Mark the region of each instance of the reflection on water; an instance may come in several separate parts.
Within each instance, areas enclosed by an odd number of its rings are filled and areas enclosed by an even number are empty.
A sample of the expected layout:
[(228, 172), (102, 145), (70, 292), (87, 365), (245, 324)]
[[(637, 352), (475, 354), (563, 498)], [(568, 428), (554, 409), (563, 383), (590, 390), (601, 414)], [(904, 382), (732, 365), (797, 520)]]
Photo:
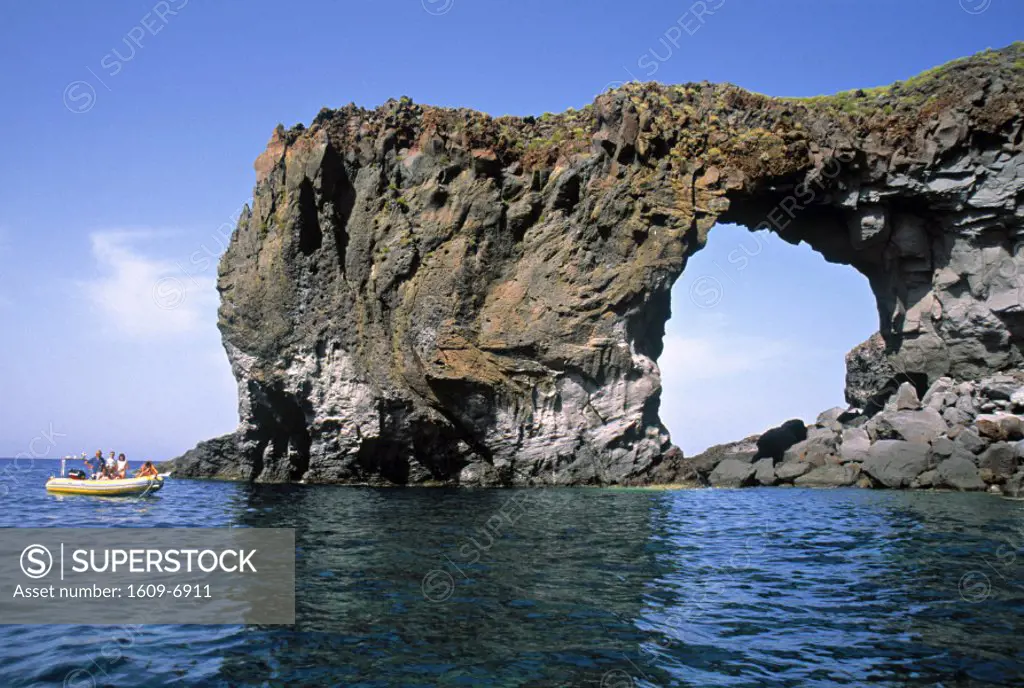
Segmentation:
[(45, 473), (4, 497), (3, 526), (236, 526), (296, 528), (298, 623), (293, 627), (1, 627), (0, 666), (5, 685), (61, 684), (71, 674), (69, 685), (198, 685), (519, 686), (848, 686), (1020, 685), (1024, 678), (1024, 652), (1015, 636), (1024, 607), (1024, 505), (983, 495), (782, 489), (680, 491), (363, 489), (308, 486), (256, 486), (175, 480), (158, 497), (139, 501), (47, 496), (42, 489)]

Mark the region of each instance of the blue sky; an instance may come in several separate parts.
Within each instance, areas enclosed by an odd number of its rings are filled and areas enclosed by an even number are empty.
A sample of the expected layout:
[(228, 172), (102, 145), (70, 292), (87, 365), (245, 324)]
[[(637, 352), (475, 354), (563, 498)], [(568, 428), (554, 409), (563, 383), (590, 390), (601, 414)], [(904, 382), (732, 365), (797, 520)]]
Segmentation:
[[(6, 133), (0, 190), (0, 456), (32, 451), (54, 455), (115, 448), (137, 459), (170, 457), (206, 437), (232, 430), (236, 422), (235, 390), (215, 325), (215, 262), (189, 264), (196, 251), (215, 256), (254, 183), (252, 165), (277, 123), (309, 122), (321, 107), (354, 103), (371, 107), (403, 94), (428, 104), (471, 107), (496, 114), (536, 114), (584, 105), (606, 87), (633, 78), (666, 82), (727, 81), (770, 95), (811, 95), (892, 82), (957, 57), (1022, 38), (1024, 4), (1013, 0), (803, 0), (706, 0), (702, 17), (700, 3), (508, 0), (424, 0), (291, 2), (182, 0), (73, 3), (41, 0), (0, 4), (0, 125)], [(842, 400), (843, 353), (876, 329), (874, 307), (865, 282), (850, 268), (828, 265), (811, 250), (720, 227), (677, 285), (663, 368), (666, 388), (662, 415), (686, 452), (762, 429), (791, 415), (809, 416)], [(693, 281), (709, 274), (720, 284), (720, 301), (693, 303)], [(763, 247), (741, 271), (727, 257), (743, 242)]]

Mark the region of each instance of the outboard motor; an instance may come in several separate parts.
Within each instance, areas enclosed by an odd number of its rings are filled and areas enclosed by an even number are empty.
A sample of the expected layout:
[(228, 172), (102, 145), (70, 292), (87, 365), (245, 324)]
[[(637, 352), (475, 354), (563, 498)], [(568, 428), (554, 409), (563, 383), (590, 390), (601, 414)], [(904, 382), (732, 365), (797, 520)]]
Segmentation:
[(70, 469), (67, 474), (70, 479), (81, 480), (86, 480), (88, 477), (85, 471), (78, 469)]

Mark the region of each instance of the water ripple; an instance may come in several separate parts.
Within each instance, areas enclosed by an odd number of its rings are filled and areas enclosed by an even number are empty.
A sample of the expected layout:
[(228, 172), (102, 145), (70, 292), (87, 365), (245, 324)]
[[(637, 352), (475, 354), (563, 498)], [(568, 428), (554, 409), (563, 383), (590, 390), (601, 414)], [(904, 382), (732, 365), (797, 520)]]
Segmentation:
[(258, 486), (175, 480), (155, 498), (140, 500), (52, 497), (41, 490), (45, 469), (19, 474), (22, 487), (4, 497), (3, 526), (181, 527), (186, 526), (288, 527), (297, 529), (297, 622), (294, 627), (149, 626), (138, 628), (45, 626), (0, 628), (0, 671), (4, 685), (104, 685), (315, 686), (688, 686), (848, 686), (1023, 685), (1024, 653), (1017, 637), (1024, 608), (1024, 503), (977, 495), (828, 490), (774, 489), (661, 492), (618, 490), (383, 490), (305, 486)]

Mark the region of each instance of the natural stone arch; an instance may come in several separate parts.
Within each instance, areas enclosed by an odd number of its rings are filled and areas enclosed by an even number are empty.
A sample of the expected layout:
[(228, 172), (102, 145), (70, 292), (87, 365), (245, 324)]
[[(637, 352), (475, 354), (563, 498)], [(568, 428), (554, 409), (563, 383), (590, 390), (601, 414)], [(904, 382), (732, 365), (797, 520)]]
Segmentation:
[[(535, 118), (499, 117), (392, 101), (371, 112), (353, 106), (320, 113), (309, 128), (279, 129), (258, 161), (254, 207), (243, 215), (220, 267), (220, 326), (239, 386), (241, 428), (216, 446), (237, 456), (238, 474), (260, 480), (384, 481), (492, 484), (645, 482), (660, 479), (671, 444), (658, 416), (660, 355), (671, 286), (717, 220), (757, 227), (768, 221), (786, 241), (806, 241), (829, 260), (849, 264), (867, 276), (879, 304), (881, 341), (860, 351), (869, 362), (848, 392), (852, 402), (865, 402), (896, 373), (968, 377), (1020, 364), (1022, 331), (1018, 285), (1022, 175), (1021, 45), (950, 64), (900, 86), (805, 100), (769, 98), (726, 85), (627, 85), (581, 110)], [(202, 446), (181, 464), (184, 472), (208, 451)]]
[(671, 288), (672, 314), (665, 328), (664, 351), (658, 360), (663, 386), (660, 415), (676, 445), (690, 458), (713, 446), (757, 433), (791, 418), (815, 419), (822, 410), (844, 405), (844, 354), (878, 329), (877, 306), (866, 277), (848, 265), (832, 263), (805, 243), (793, 245), (774, 232), (732, 223), (717, 223), (709, 232), (705, 247), (691, 256), (684, 271)]

